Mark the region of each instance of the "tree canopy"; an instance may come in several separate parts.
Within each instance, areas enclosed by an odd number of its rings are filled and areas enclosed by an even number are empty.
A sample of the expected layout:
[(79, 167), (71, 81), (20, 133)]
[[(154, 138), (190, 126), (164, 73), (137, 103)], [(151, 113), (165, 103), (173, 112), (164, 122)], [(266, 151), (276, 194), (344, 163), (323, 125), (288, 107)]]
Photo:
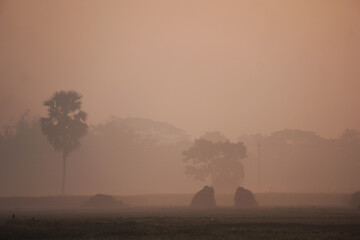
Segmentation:
[(194, 145), (189, 149), (183, 152), (183, 162), (190, 164), (186, 166), (185, 173), (196, 180), (205, 181), (210, 178), (212, 184), (217, 191), (223, 192), (234, 191), (244, 178), (244, 170), (242, 165), (239, 160), (246, 158), (246, 147), (240, 142), (236, 143), (232, 143), (228, 141), (224, 142), (213, 142), (203, 139), (195, 140)]
[(48, 116), (41, 118), (41, 126), (43, 134), (46, 135), (48, 140), (55, 150), (63, 152), (67, 156), (80, 145), (80, 138), (86, 135), (88, 127), (86, 121), (87, 114), (81, 110), (81, 95), (74, 91), (58, 91), (50, 99), (45, 101), (44, 104), (48, 110)]

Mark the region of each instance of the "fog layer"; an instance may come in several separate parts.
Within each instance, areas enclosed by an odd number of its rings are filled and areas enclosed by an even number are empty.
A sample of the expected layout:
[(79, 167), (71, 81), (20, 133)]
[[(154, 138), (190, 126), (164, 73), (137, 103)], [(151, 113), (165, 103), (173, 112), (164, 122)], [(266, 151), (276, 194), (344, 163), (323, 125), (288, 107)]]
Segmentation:
[(104, 123), (111, 115), (148, 118), (168, 122), (185, 130), (196, 137), (209, 130), (219, 130), (234, 140), (240, 134), (258, 133), (269, 134), (282, 128), (294, 128), (315, 131), (326, 137), (336, 137), (345, 128), (360, 128), (360, 108), (356, 107), (360, 99), (360, 69), (357, 65), (360, 61), (360, 2), (355, 0), (338, 1), (332, 0), (300, 1), (236, 1), (232, 0), (218, 1), (171, 1), (161, 0), (93, 1), (1, 0), (0, 8), (0, 124), (14, 122), (27, 108), (36, 113), (45, 113), (40, 103), (52, 93), (61, 89), (72, 89), (84, 94), (84, 105), (91, 123)]
[[(248, 157), (240, 160), (245, 174), (240, 184), (255, 191), (314, 192), (351, 192), (359, 189), (359, 137), (349, 139), (342, 134), (344, 129), (360, 129), (360, 67), (360, 0), (317, 0), (313, 1), (261, 0), (196, 0), (118, 0), (64, 0), (60, 1), (38, 0), (0, 0), (0, 195), (30, 195), (59, 194), (61, 178), (61, 155), (53, 150), (40, 130), (39, 119), (47, 114), (43, 102), (58, 90), (74, 90), (82, 95), (83, 109), (88, 115), (89, 132), (81, 141), (81, 147), (68, 157), (67, 194), (93, 194), (98, 192), (115, 194), (174, 193), (194, 192), (210, 181), (197, 182), (186, 176), (182, 152), (192, 146), (195, 139), (210, 131), (221, 131), (231, 142), (244, 141)], [(261, 181), (259, 187), (258, 176), (259, 147), (260, 143), (261, 167)], [(31, 114), (21, 116), (29, 109)]]

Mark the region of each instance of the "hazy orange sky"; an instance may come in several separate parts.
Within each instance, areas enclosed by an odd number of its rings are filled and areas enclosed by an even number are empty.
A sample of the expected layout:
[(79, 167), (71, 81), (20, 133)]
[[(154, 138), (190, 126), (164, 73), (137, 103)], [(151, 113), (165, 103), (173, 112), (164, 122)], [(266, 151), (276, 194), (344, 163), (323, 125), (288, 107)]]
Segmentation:
[(111, 115), (141, 117), (167, 122), (186, 130), (195, 137), (207, 131), (218, 130), (233, 138), (245, 133), (267, 133), (286, 128), (295, 128), (314, 131), (325, 137), (337, 137), (344, 128), (360, 128), (360, 0), (278, 0), (274, 1), (200, 0), (138, 0), (116, 1), (64, 0), (60, 1), (38, 0), (0, 0), (0, 124), (12, 123), (18, 119), (21, 113), (29, 109), (35, 114), (45, 114), (42, 102), (57, 90), (75, 90), (84, 95), (84, 108), (89, 114), (89, 121), (93, 124), (106, 121)]

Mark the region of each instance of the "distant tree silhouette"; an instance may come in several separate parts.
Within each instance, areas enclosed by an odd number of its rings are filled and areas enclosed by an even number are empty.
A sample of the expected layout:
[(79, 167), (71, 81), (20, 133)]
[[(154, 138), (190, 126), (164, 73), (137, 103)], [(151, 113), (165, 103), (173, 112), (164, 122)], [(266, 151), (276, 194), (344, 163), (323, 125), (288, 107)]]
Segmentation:
[(351, 143), (355, 143), (360, 141), (360, 132), (355, 129), (345, 129), (342, 134), (340, 139), (344, 141), (345, 142)]
[(315, 133), (310, 131), (306, 131), (295, 129), (284, 129), (286, 130), (277, 131), (271, 134), (270, 139), (274, 142), (286, 144), (315, 144), (321, 142), (323, 139)]
[(70, 153), (80, 146), (80, 138), (86, 135), (88, 127), (86, 121), (87, 114), (81, 110), (81, 95), (74, 91), (58, 91), (50, 99), (45, 101), (44, 104), (48, 109), (48, 116), (41, 118), (41, 128), (44, 135), (46, 135), (48, 140), (56, 151), (62, 152), (63, 158), (63, 169), (62, 192), (64, 195), (65, 191), (66, 161), (66, 160)]
[(241, 142), (235, 143), (230, 143), (229, 141), (216, 143), (203, 139), (195, 140), (194, 145), (188, 150), (183, 152), (183, 161), (187, 163), (190, 162), (191, 165), (186, 166), (185, 173), (196, 180), (204, 181), (210, 177), (212, 184), (218, 192), (232, 192), (240, 184), (244, 176), (243, 166), (239, 160), (243, 159), (247, 156), (246, 152), (246, 148)]
[(230, 141), (226, 138), (227, 137), (218, 131), (215, 131), (211, 132), (207, 132), (200, 138), (203, 139), (210, 141), (214, 143), (221, 142), (223, 142)]

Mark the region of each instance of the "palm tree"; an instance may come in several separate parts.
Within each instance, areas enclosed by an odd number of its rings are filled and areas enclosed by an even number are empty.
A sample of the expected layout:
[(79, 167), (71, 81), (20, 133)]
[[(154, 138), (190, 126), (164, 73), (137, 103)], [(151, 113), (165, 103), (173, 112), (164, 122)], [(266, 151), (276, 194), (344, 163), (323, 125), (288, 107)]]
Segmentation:
[(54, 147), (55, 151), (62, 152), (63, 162), (62, 194), (66, 193), (65, 192), (66, 160), (70, 153), (80, 146), (80, 138), (86, 135), (88, 127), (86, 121), (87, 114), (81, 110), (81, 95), (74, 91), (58, 91), (48, 100), (44, 101), (44, 106), (46, 106), (48, 111), (48, 116), (41, 118), (41, 125), (42, 133), (47, 136), (49, 143)]

